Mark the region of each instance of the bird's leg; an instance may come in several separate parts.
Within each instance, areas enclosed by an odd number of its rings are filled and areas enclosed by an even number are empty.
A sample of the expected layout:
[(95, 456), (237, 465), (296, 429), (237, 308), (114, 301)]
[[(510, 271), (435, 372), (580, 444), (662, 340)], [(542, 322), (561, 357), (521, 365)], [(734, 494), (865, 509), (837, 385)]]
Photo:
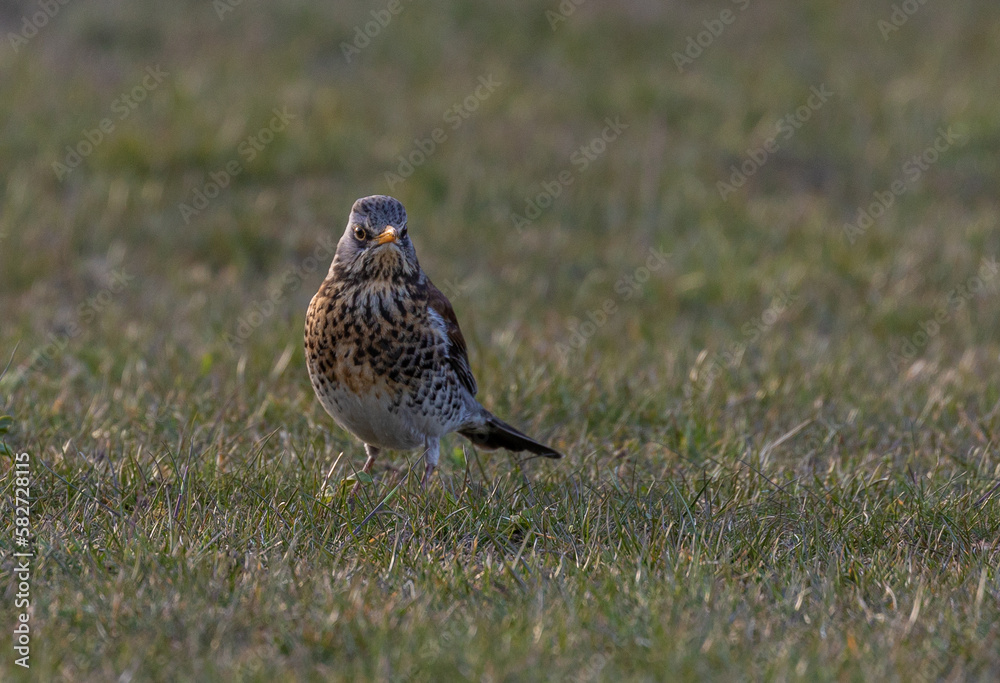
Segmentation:
[(370, 474), (380, 449), (366, 445), (366, 452), (368, 456), (365, 464), (362, 469), (363, 472)]
[[(380, 451), (380, 449), (365, 443), (366, 452), (368, 456), (366, 462), (361, 471), (369, 475), (375, 463), (376, 458)], [(358, 478), (351, 490), (348, 500), (353, 502), (353, 501), (359, 490), (362, 482), (360, 478)]]
[(431, 475), (436, 467), (439, 460), (440, 450), (440, 441), (436, 438), (425, 440), (425, 468), (423, 476), (421, 480), (421, 487), (425, 491)]

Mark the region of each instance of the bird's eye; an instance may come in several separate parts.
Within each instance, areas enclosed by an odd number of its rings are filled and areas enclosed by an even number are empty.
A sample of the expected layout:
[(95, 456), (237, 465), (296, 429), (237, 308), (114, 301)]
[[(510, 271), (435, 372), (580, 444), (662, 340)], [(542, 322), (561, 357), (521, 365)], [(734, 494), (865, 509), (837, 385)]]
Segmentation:
[(354, 236), (360, 241), (365, 241), (367, 238), (367, 232), (363, 227), (357, 226), (354, 229)]
[(407, 226), (404, 225), (400, 231), (399, 233), (399, 237), (402, 238), (406, 236), (408, 230)]

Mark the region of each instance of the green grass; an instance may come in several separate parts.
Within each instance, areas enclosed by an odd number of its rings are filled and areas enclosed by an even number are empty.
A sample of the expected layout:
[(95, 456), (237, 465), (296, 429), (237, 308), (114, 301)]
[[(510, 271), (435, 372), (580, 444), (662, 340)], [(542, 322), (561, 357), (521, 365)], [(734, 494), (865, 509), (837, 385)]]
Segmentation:
[[(1000, 10), (981, 2), (928, 3), (884, 41), (878, 27), (892, 3), (851, 10), (840, 3), (583, 4), (553, 31), (545, 14), (558, 3), (409, 3), (348, 63), (340, 46), (384, 4), (242, 3), (219, 20), (210, 2), (109, 2), (68, 4), (16, 52), (6, 36), (39, 7), (27, 1), (0, 12), (0, 370), (0, 413), (12, 416), (5, 445), (32, 458), (31, 674), (17, 667), (9, 636), (0, 650), (0, 678), (46, 680), (615, 680), (996, 680), (1000, 664), (1000, 493), (989, 494), (1000, 477), (1000, 280), (981, 267), (1000, 255), (996, 97), (1000, 87)], [(457, 436), (446, 441), (440, 470), (425, 493), (407, 473), (419, 454), (386, 457), (352, 510), (342, 483), (364, 461), (361, 444), (334, 426), (313, 397), (300, 348), (304, 310), (327, 268), (323, 240), (339, 236), (354, 198), (391, 190), (385, 175), (439, 126), (448, 137), (391, 192), (406, 205), (421, 264), (451, 298), (465, 332), (484, 405), (568, 454), (566, 460), (518, 462), (503, 453), (477, 453)], [(852, 244), (843, 229), (950, 125), (960, 137)], [(822, 84), (834, 93), (738, 190), (722, 199), (716, 187)], [(157, 65), (168, 74), (62, 182), (52, 169)], [(15, 625), (13, 458), (1, 454), (2, 631)], [(728, 7), (736, 18), (683, 73), (671, 57)], [(178, 209), (233, 159), (242, 170), (188, 223)], [(510, 218), (567, 170), (571, 179), (538, 217), (518, 231)], [(600, 134), (608, 116), (629, 126), (582, 170), (573, 153)], [(276, 107), (296, 117), (250, 160), (239, 145), (268, 124)], [(453, 129), (444, 116), (490, 75), (502, 84)], [(927, 338), (920, 328), (941, 310), (943, 319)], [(644, 272), (653, 248), (670, 255)]]

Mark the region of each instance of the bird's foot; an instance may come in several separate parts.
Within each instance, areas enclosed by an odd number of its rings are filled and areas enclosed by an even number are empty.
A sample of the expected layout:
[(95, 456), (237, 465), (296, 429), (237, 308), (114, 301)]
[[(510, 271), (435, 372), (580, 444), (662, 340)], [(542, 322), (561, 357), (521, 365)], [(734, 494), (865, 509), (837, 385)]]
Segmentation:
[[(348, 495), (347, 502), (353, 510), (355, 501), (362, 484), (363, 478), (359, 476), (355, 475), (355, 483)], [(368, 452), (368, 457), (365, 464), (362, 469), (361, 472), (368, 476), (366, 478), (371, 481), (370, 474), (375, 462), (377, 450), (371, 448)]]
[(430, 479), (431, 475), (435, 468), (435, 466), (428, 461), (425, 465), (425, 469), (421, 481), (421, 486), (422, 490), (426, 491), (427, 486)]
[(357, 480), (354, 484), (349, 493), (347, 499), (348, 506), (353, 510), (356, 504), (357, 495), (361, 487), (361, 481)]

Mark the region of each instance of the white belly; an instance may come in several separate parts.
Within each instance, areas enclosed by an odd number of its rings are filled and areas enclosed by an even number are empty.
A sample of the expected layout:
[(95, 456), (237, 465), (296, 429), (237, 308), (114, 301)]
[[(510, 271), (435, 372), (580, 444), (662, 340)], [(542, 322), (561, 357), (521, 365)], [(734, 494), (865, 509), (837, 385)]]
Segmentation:
[(390, 408), (391, 404), (388, 398), (375, 392), (361, 396), (342, 388), (328, 385), (317, 391), (323, 406), (339, 425), (369, 445), (392, 450), (408, 450), (423, 446), (424, 438), (406, 416)]

